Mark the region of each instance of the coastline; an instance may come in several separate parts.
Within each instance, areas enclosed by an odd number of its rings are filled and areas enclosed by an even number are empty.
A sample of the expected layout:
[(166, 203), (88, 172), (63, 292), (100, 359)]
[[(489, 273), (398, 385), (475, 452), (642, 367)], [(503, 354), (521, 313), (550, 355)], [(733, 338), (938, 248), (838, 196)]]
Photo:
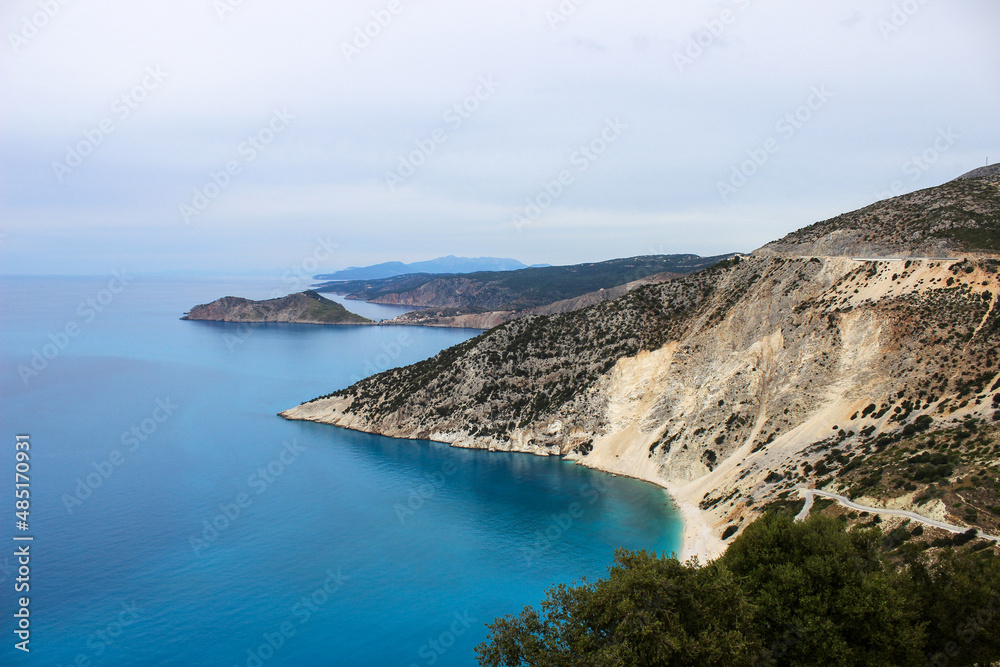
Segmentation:
[(572, 458), (566, 458), (576, 464), (595, 470), (619, 476), (627, 477), (652, 484), (664, 490), (678, 510), (682, 526), (682, 541), (680, 550), (675, 556), (682, 564), (695, 557), (700, 565), (704, 565), (716, 559), (724, 553), (727, 545), (721, 538), (714, 533), (710, 514), (698, 506), (697, 499), (685, 493), (681, 487), (674, 483), (590, 464), (583, 460)]
[(584, 459), (565, 457), (575, 463), (591, 469), (635, 479), (652, 484), (664, 490), (671, 499), (679, 512), (682, 525), (682, 543), (677, 558), (682, 564), (693, 558), (697, 558), (699, 564), (703, 565), (716, 559), (724, 553), (727, 545), (720, 537), (713, 532), (713, 522), (710, 514), (698, 506), (698, 498), (686, 492), (684, 487), (651, 476), (635, 474), (618, 469), (602, 466)]
[(663, 484), (680, 511), (682, 520), (682, 547), (678, 559), (683, 563), (692, 558), (697, 558), (699, 564), (703, 565), (721, 556), (725, 551), (727, 545), (713, 532), (711, 523), (706, 518), (706, 512), (698, 507), (697, 503), (683, 495), (679, 487), (672, 484)]
[[(659, 479), (651, 474), (637, 474), (611, 466), (601, 465), (597, 462), (570, 456), (563, 458), (579, 465), (606, 473), (628, 477), (652, 484), (664, 490), (670, 497), (679, 512), (682, 525), (682, 544), (677, 557), (682, 563), (696, 557), (701, 566), (717, 558), (726, 550), (726, 544), (713, 531), (713, 522), (710, 514), (698, 506), (698, 498), (687, 493), (685, 487)], [(362, 420), (351, 420), (337, 419), (337, 415), (316, 405), (306, 403), (281, 412), (277, 415), (287, 420), (310, 421), (352, 430), (404, 440), (413, 438), (402, 437), (398, 434), (379, 433)], [(490, 450), (483, 447), (469, 447), (468, 443), (459, 444), (429, 434), (420, 438), (456, 447)], [(539, 452), (520, 452), (516, 450), (495, 450), (510, 453), (532, 453), (536, 455), (547, 455)]]
[(252, 320), (238, 319), (224, 319), (192, 318), (185, 315), (177, 319), (182, 321), (199, 322), (211, 322), (233, 324), (300, 324), (314, 326), (378, 326), (383, 323), (374, 321), (364, 322), (324, 322), (312, 320), (270, 320), (258, 319)]

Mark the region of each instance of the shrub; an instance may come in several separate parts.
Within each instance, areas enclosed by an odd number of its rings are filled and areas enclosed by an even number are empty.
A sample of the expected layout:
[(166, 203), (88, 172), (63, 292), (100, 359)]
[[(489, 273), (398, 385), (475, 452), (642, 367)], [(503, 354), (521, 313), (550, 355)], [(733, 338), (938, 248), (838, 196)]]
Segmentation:
[[(1000, 584), (1000, 561), (965, 552), (943, 551), (931, 562), (918, 547), (898, 549), (909, 567), (896, 569), (885, 562), (882, 532), (876, 528), (847, 530), (843, 521), (818, 515), (797, 523), (785, 514), (770, 513), (746, 527), (720, 559), (704, 566), (646, 552), (619, 551), (606, 577), (596, 582), (552, 587), (539, 608), (527, 607), (522, 612), (490, 622), (490, 637), (475, 649), (483, 667), (555, 666), (559, 667), (629, 665), (660, 667), (687, 665), (817, 665), (912, 665), (939, 664), (960, 665), (989, 664), (1000, 660), (1000, 614), (980, 614), (983, 609), (993, 609)], [(961, 626), (961, 651), (944, 652)], [(939, 537), (938, 546), (952, 545), (953, 539)], [(907, 538), (893, 530), (891, 542)], [(976, 624), (960, 623), (975, 617)]]
[(977, 534), (978, 534), (976, 529), (970, 529), (962, 533), (954, 536), (951, 541), (956, 546), (961, 546), (976, 538)]

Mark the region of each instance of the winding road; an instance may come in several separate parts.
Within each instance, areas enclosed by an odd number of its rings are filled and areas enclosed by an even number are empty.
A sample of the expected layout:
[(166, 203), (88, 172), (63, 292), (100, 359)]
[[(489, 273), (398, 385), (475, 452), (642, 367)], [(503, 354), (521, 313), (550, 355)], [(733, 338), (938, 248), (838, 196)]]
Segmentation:
[(889, 262), (912, 261), (962, 261), (961, 258), (926, 257), (903, 257), (899, 258), (875, 257), (852, 257), (851, 260), (858, 262)]
[[(799, 493), (805, 497), (805, 504), (802, 510), (795, 517), (796, 521), (804, 520), (808, 515), (814, 501), (815, 495), (835, 500), (845, 507), (855, 510), (878, 514), (885, 514), (904, 517), (934, 527), (954, 533), (965, 533), (969, 528), (946, 523), (925, 517), (910, 511), (864, 506), (855, 503), (843, 496), (815, 489), (805, 489), (799, 488)], [(978, 536), (985, 539), (1000, 543), (1000, 537), (987, 534), (979, 531)]]

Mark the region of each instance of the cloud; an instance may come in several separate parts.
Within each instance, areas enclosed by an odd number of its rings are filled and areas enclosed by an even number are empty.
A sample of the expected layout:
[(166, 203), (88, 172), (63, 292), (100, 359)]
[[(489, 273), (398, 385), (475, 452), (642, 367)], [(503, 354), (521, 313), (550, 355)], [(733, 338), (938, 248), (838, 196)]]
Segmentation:
[[(890, 1), (847, 0), (834, 7), (748, 0), (651, 5), (643, 2), (585, 3), (555, 26), (546, 15), (560, 3), (417, 2), (372, 0), (356, 3), (242, 1), (220, 14), (209, 0), (178, 0), (166, 6), (111, 0), (64, 4), (43, 22), (37, 2), (14, 0), (0, 9), (6, 39), (0, 57), (0, 232), (9, 236), (0, 248), (6, 272), (102, 272), (109, 252), (160, 271), (207, 261), (233, 271), (275, 264), (273, 258), (331, 229), (343, 238), (344, 264), (449, 254), (487, 255), (500, 248), (524, 261), (560, 263), (638, 254), (665, 237), (684, 245), (676, 251), (748, 249), (816, 219), (868, 203), (897, 178), (909, 189), (928, 187), (983, 163), (1000, 143), (995, 117), (1000, 91), (981, 82), (996, 80), (1000, 49), (992, 33), (1000, 7), (990, 0), (927, 3), (901, 19)], [(626, 118), (631, 129), (593, 161), (532, 231), (506, 229), (517, 211), (597, 136), (608, 118)], [(813, 86), (826, 86), (835, 94), (727, 201), (716, 187), (772, 135), (781, 119), (801, 107)], [(910, 182), (903, 165), (948, 125), (962, 136), (949, 153)], [(235, 161), (239, 169), (188, 226), (177, 211)], [(264, 131), (276, 110), (287, 110), (295, 118), (248, 159), (241, 148)], [(420, 162), (394, 193), (386, 185), (386, 174), (399, 170), (401, 161)], [(484, 76), (500, 82), (494, 93), (476, 97)], [(73, 152), (84, 153), (69, 173), (58, 173)], [(148, 86), (150, 67), (166, 73), (156, 87)], [(239, 254), (224, 243), (227, 234), (239, 234)], [(679, 68), (678, 53), (692, 61)]]

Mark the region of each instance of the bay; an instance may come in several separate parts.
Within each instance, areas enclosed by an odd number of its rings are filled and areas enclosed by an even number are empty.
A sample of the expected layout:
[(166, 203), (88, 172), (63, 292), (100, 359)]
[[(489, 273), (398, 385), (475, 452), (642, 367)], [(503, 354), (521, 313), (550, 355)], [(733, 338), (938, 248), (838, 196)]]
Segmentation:
[[(0, 614), (5, 620), (0, 665), (205, 665), (475, 665), (474, 646), (487, 637), (485, 622), (538, 602), (552, 584), (602, 576), (618, 547), (676, 552), (680, 543), (681, 522), (666, 493), (652, 485), (589, 470), (558, 459), (457, 449), (430, 442), (397, 440), (278, 418), (275, 413), (386, 368), (415, 362), (476, 335), (478, 331), (382, 326), (240, 325), (179, 320), (190, 307), (228, 294), (266, 299), (277, 285), (264, 279), (128, 278), (123, 290), (110, 274), (102, 277), (7, 277), (0, 279), (0, 433), (7, 444), (0, 449), (0, 540)], [(31, 535), (31, 654), (15, 650), (9, 623), (16, 605), (13, 534)], [(14, 439), (17, 434), (31, 435), (31, 528), (23, 534), (14, 528)], [(400, 310), (344, 301), (370, 318), (391, 317)]]

